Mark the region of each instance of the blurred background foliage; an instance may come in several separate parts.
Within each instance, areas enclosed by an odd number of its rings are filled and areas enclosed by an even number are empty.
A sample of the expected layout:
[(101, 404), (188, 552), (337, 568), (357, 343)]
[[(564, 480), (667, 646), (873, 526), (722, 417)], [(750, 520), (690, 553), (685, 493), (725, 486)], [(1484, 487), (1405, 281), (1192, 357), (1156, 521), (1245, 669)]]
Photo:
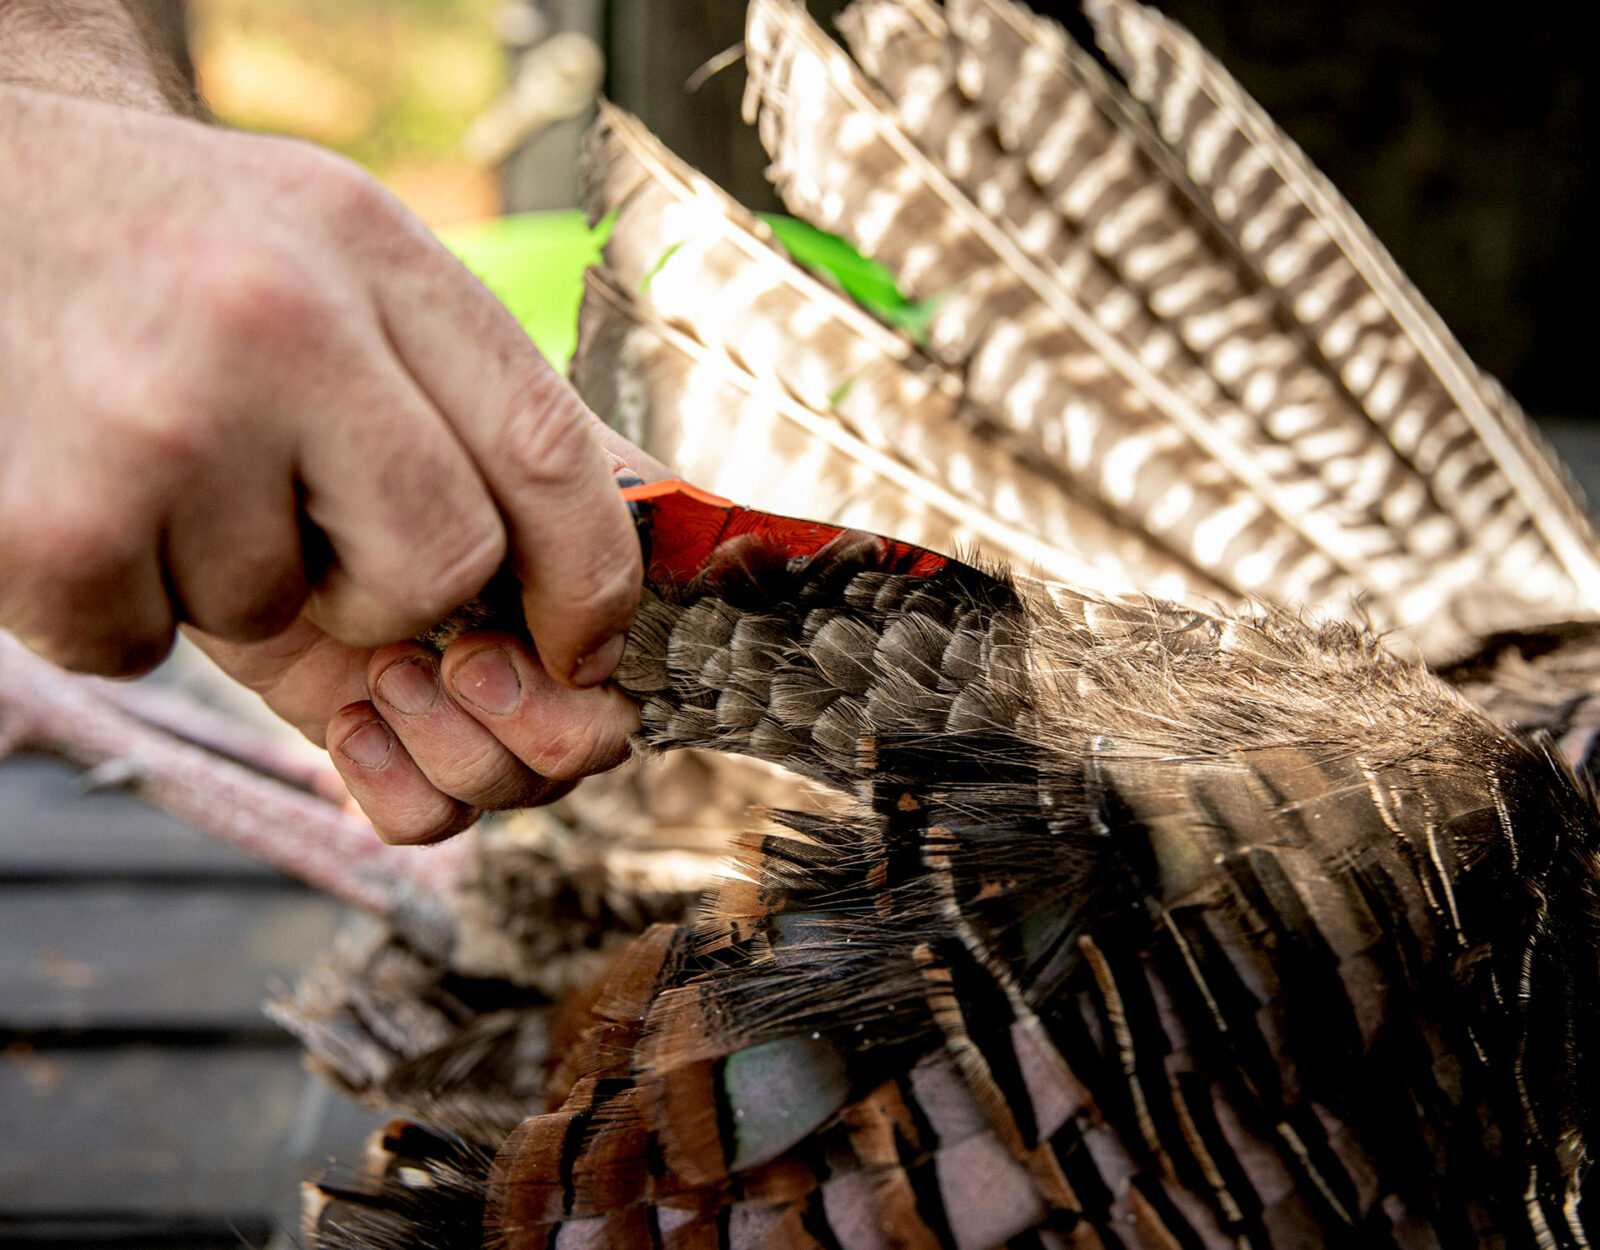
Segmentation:
[(496, 171), (467, 161), (460, 153), (460, 139), (470, 121), (494, 99), (505, 82), (505, 58), (494, 21), (501, 0), (190, 0), (191, 45), (202, 93), (221, 121), (244, 128), (297, 135), (334, 148), (367, 166), (430, 224), (441, 225), (491, 216), (501, 210)]

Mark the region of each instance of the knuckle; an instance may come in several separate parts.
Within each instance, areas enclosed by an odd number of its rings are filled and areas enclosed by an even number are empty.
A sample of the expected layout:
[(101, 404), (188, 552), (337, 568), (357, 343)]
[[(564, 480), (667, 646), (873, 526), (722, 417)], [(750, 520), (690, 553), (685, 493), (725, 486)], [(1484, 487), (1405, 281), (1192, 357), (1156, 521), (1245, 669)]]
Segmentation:
[(507, 807), (535, 807), (547, 805), (558, 801), (572, 792), (582, 779), (577, 779), (555, 782), (541, 778), (514, 802), (506, 804)]
[(485, 528), (464, 525), (453, 527), (426, 551), (414, 551), (405, 568), (399, 572), (389, 591), (408, 609), (431, 624), (438, 622), (471, 599), (488, 583), (502, 562), (506, 549), (506, 538), (502, 527), (496, 522)]
[(57, 506), (34, 508), (25, 527), (0, 553), (5, 583), (0, 599), (0, 619), (37, 651), (63, 667), (110, 676), (129, 676), (147, 671), (161, 661), (171, 647), (174, 626), (168, 602), (146, 573), (141, 532), (114, 513), (58, 501)]
[(559, 589), (564, 619), (618, 626), (637, 608), (641, 582), (641, 567), (636, 551), (624, 550), (599, 556), (570, 574)]
[(314, 149), (309, 154), (304, 187), (316, 211), (337, 231), (367, 235), (376, 229), (382, 231), (397, 220), (396, 202), (391, 194), (376, 180), (354, 163), (330, 153)]
[(477, 819), (479, 811), (441, 795), (438, 802), (417, 806), (402, 813), (385, 813), (380, 817), (369, 816), (380, 839), (391, 845), (425, 845), (446, 839), (466, 829)]
[(436, 617), (458, 607), (484, 588), (501, 565), (507, 549), (506, 535), (498, 520), (492, 520), (474, 535), (470, 527), (462, 526), (450, 549), (435, 553), (436, 571), (433, 578), (435, 601), (431, 606)]
[(120, 380), (104, 388), (94, 401), (100, 426), (117, 446), (141, 467), (160, 466), (165, 472), (182, 474), (208, 464), (222, 447), (226, 437), (217, 413), (198, 399), (184, 379), (166, 373), (156, 367), (129, 367)]
[(107, 638), (77, 665), (81, 670), (106, 676), (129, 677), (143, 675), (158, 666), (170, 653), (175, 637), (175, 630), (169, 626), (165, 631), (140, 634), (119, 632), (116, 636)]
[(224, 342), (251, 344), (280, 339), (287, 333), (303, 336), (318, 334), (327, 316), (320, 285), (308, 264), (296, 257), (290, 249), (264, 242), (234, 238), (201, 250), (190, 272), (186, 300), (204, 320), (209, 332)]
[(274, 167), (285, 197), (297, 203), (316, 228), (337, 239), (369, 246), (393, 238), (407, 218), (397, 199), (379, 182), (352, 160), (312, 144), (294, 140), (277, 140)]
[(461, 801), (480, 808), (491, 809), (506, 805), (503, 800), (521, 792), (523, 769), (509, 759), (498, 744), (490, 743), (463, 752), (429, 770), (433, 782), (441, 791)]
[(170, 652), (175, 631), (138, 631), (120, 626), (96, 630), (81, 628), (68, 633), (56, 633), (37, 638), (23, 634), (31, 648), (62, 668), (109, 677), (131, 677), (141, 675), (156, 667)]
[(258, 576), (233, 576), (221, 585), (185, 591), (183, 596), (184, 618), (208, 633), (234, 642), (255, 642), (277, 635), (293, 621), (305, 600), (307, 592), (304, 578), (298, 568), (280, 567), (261, 571)]
[(514, 771), (500, 775), (490, 784), (481, 785), (471, 790), (457, 793), (456, 797), (480, 811), (502, 811), (546, 805), (569, 793), (578, 783), (578, 779), (557, 781), (539, 775), (519, 765)]
[(547, 735), (531, 747), (526, 763), (540, 776), (554, 782), (573, 782), (609, 767), (614, 761), (604, 749), (597, 726), (590, 724), (579, 724)]
[(17, 564), (32, 570), (34, 583), (101, 585), (114, 581), (119, 570), (127, 566), (136, 554), (140, 540), (136, 518), (115, 507), (97, 506), (80, 497), (57, 497), (53, 504), (43, 503), (33, 510), (23, 533), (27, 548), (16, 552)]
[(520, 395), (497, 432), (495, 454), (511, 475), (534, 488), (569, 485), (580, 478), (595, 461), (595, 438), (590, 428), (567, 404), (558, 402), (549, 385), (534, 382)]

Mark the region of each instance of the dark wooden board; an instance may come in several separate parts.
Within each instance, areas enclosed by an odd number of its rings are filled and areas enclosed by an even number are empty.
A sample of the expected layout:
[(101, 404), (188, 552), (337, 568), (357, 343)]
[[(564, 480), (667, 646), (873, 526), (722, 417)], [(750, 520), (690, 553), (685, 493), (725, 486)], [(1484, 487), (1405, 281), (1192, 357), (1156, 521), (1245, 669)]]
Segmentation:
[(299, 1182), (333, 1155), (358, 1161), (363, 1140), (383, 1119), (345, 1104), (302, 1069), (294, 1046), (169, 1047), (150, 1045), (38, 1052), (14, 1043), (0, 1061), (0, 1242), (5, 1242), (7, 1222), (18, 1239), (29, 1223), (36, 1238), (45, 1227), (68, 1228), (74, 1220), (136, 1228), (141, 1221), (158, 1218), (173, 1226), (207, 1227), (220, 1216), (247, 1224), (280, 1223), (291, 1217)]
[(359, 1161), (363, 1140), (384, 1117), (352, 1107), (304, 1071), (298, 1047), (264, 1018), (260, 1005), (276, 983), (294, 979), (330, 944), (346, 909), (116, 789), (90, 793), (70, 764), (44, 756), (20, 754), (0, 763), (0, 1246), (194, 1250), (293, 1245), (299, 1182), (333, 1158)]
[(346, 913), (340, 904), (294, 888), (242, 888), (217, 885), (54, 885), (0, 885), (0, 1030), (74, 1029), (148, 1031), (201, 1029), (259, 1031), (267, 1026), (259, 1005), (276, 984), (296, 977), (327, 947)]

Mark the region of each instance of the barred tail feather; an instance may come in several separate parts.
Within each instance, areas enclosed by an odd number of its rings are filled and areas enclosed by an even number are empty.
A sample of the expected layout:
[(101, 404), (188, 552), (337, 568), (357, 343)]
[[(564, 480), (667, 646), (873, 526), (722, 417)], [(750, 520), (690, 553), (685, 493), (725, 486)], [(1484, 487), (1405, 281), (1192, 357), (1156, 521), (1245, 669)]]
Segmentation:
[[(1107, 590), (1142, 588), (1197, 603), (1235, 597), (1233, 592), (1097, 501), (1073, 493), (1060, 471), (1036, 463), (964, 402), (958, 378), (793, 263), (772, 243), (768, 228), (664, 149), (633, 118), (606, 108), (589, 146), (590, 212), (617, 217), (605, 254), (607, 281), (593, 283), (583, 314), (574, 377), (593, 407), (640, 445), (708, 488), (738, 495), (753, 480), (783, 483), (769, 501), (786, 510), (907, 536), (948, 552), (976, 541), (987, 554)], [(645, 324), (665, 327), (745, 375), (786, 412), (802, 408), (813, 426), (835, 428), (837, 440), (904, 468), (872, 487), (875, 511), (863, 512), (863, 490), (828, 473), (784, 472), (802, 447), (791, 422), (742, 403), (737, 425), (671, 368), (653, 373), (640, 362)], [(913, 518), (924, 507), (936, 517), (987, 515), (993, 522), (980, 529), (967, 521), (921, 529)], [(891, 512), (888, 493), (904, 501)]]
[[(1327, 366), (1303, 329), (1279, 305), (1279, 295), (1223, 233), (1134, 100), (1056, 26), (1005, 0), (955, 0), (942, 11), (885, 0), (858, 0), (846, 29), (857, 58), (894, 102), (901, 124), (975, 202), (984, 205), (1041, 264), (1066, 269), (1085, 304), (1128, 347), (1207, 411), (1216, 431), (1310, 506), (1326, 511), (1367, 551), (1368, 591), (1396, 600), (1395, 619), (1428, 649), (1437, 648), (1434, 622), (1463, 586), (1478, 586), (1497, 569), (1497, 557), (1452, 515), (1454, 499), (1394, 446)], [(1297, 598), (1294, 587), (1277, 586), (1262, 594), (1281, 603)]]
[(1592, 611), (1600, 604), (1600, 542), (1574, 491), (1516, 405), (1472, 364), (1448, 330), (1337, 191), (1232, 78), (1186, 31), (1134, 0), (1090, 0), (1086, 7), (1106, 52), (1123, 73), (1202, 198), (1338, 377), (1395, 446), (1429, 477), (1434, 490), (1497, 569), (1516, 569), (1516, 583), (1496, 585), (1495, 593), (1522, 599), (1548, 617)]
[[(1358, 542), (1329, 515), (1304, 511), (1303, 503), (1212, 427), (1209, 416), (1108, 333), (1068, 288), (966, 197), (916, 146), (851, 62), (788, 0), (755, 0), (746, 32), (752, 82), (746, 105), (774, 159), (773, 175), (793, 210), (847, 236), (863, 251), (885, 262), (918, 298), (944, 297), (930, 330), (935, 354), (964, 373), (975, 399), (1075, 473), (1087, 495), (1112, 501), (1146, 531), (1158, 535), (1213, 576), (1259, 590), (1288, 579), (1306, 602), (1346, 612), (1352, 596), (1372, 580)], [(1381, 599), (1371, 609), (1381, 621), (1386, 613)]]

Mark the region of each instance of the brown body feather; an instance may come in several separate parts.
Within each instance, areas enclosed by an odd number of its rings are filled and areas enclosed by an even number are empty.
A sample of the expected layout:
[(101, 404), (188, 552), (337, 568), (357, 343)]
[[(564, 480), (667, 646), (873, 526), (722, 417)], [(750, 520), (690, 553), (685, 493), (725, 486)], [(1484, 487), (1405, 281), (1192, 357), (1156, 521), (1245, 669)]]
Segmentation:
[[(699, 925), (661, 934), (575, 1060), (563, 1110), (523, 1127), (499, 1152), (488, 1227), (509, 1246), (625, 1245), (647, 1227), (699, 1229), (662, 1245), (712, 1245), (721, 1226), (735, 1245), (1028, 1244), (1023, 1234), (1149, 1245), (1536, 1244), (1584, 1244), (1579, 1204), (1594, 1097), (1584, 1058), (1596, 1003), (1595, 808), (1558, 761), (1507, 735), (1437, 680), (1348, 628), (1222, 618), (952, 572), (922, 584), (875, 569), (869, 547), (857, 565), (710, 582), (717, 590), (652, 598), (619, 680), (644, 700), (647, 742), (749, 752), (826, 780), (854, 796), (851, 810), (745, 846), (740, 865), (754, 883), (725, 886)], [(761, 641), (750, 649), (704, 640), (709, 617)], [(735, 692), (771, 709), (758, 717), (725, 716)], [(832, 645), (857, 625), (876, 642), (870, 652)], [(808, 691), (804, 715), (779, 712), (791, 689)]]
[[(841, 791), (844, 805), (739, 844), (740, 877), (716, 890), (701, 922), (656, 928), (620, 958), (550, 1080), (551, 1113), (526, 1120), (486, 1155), (493, 1134), (470, 1124), (402, 1166), (387, 1147), (372, 1162), (387, 1178), (320, 1189), (313, 1211), (321, 1245), (394, 1246), (464, 1210), (452, 1233), (420, 1244), (497, 1246), (1586, 1245), (1583, 1201), (1595, 1099), (1590, 1058), (1599, 980), (1595, 801), (1558, 758), (1502, 729), (1437, 678), (1350, 626), (1211, 615), (1141, 599), (1112, 600), (950, 564), (910, 575), (881, 541), (847, 531), (805, 558), (756, 531), (719, 547), (692, 582), (655, 572), (617, 681), (643, 705), (643, 745), (736, 752), (779, 764)], [(372, 1235), (374, 1205), (395, 1217), (388, 1242)]]

